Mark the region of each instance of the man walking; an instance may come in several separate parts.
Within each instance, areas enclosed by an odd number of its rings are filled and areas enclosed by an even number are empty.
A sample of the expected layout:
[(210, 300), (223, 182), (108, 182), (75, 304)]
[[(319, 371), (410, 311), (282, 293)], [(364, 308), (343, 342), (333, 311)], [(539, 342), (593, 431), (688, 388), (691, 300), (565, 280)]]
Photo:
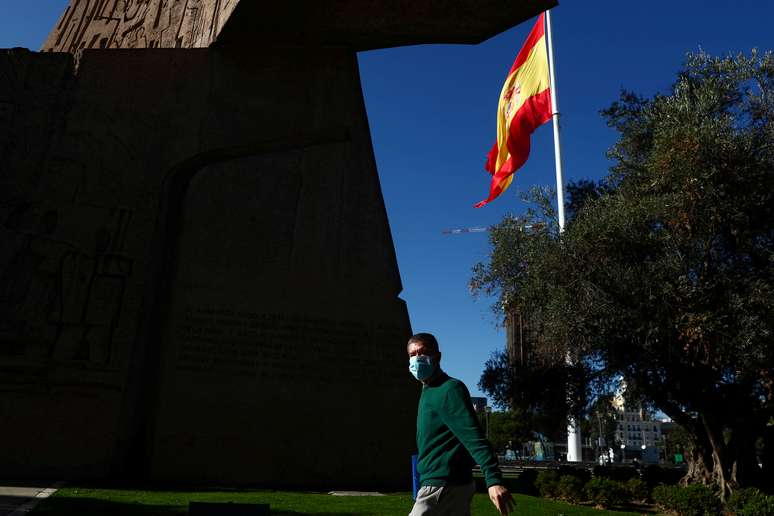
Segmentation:
[(507, 515), (514, 507), (513, 497), (502, 484), (502, 474), (498, 467), (496, 458), (489, 443), (484, 436), (474, 410), (468, 390), (462, 382), (447, 375), (440, 368), (441, 355), (437, 340), (430, 333), (419, 333), (410, 338), (407, 347), (410, 371), (423, 385), (419, 404), (417, 422), (418, 469), (421, 487), (418, 492), (415, 504), (409, 516), (469, 516), (471, 500), (475, 491), (475, 484), (472, 477), (472, 467), (478, 463), (484, 475), (490, 499), (502, 515)]

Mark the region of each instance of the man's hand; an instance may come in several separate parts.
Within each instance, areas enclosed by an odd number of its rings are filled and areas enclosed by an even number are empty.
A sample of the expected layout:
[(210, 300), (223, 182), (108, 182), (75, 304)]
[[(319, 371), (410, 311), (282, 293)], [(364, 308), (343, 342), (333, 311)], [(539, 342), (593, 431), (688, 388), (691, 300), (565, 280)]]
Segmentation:
[(488, 492), (490, 499), (500, 513), (502, 515), (506, 515), (515, 509), (515, 502), (509, 492), (504, 486), (498, 485), (489, 486)]

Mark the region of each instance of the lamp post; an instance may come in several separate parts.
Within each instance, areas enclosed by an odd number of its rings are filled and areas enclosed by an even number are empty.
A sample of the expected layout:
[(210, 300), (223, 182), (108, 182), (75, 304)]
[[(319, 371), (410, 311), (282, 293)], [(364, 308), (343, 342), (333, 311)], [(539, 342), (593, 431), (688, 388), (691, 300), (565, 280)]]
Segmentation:
[(645, 463), (645, 454), (646, 446), (647, 445), (643, 444), (641, 446), (641, 462)]
[(599, 411), (597, 409), (596, 414), (598, 422), (599, 431), (598, 442), (598, 448), (600, 449), (604, 446), (602, 425)]
[(490, 436), (489, 429), (489, 416), (491, 411), (491, 407), (487, 405), (485, 408), (485, 413), (486, 433), (486, 437), (488, 440)]
[(626, 444), (624, 443), (623, 442), (620, 446), (622, 453), (622, 463), (625, 462), (625, 450)]

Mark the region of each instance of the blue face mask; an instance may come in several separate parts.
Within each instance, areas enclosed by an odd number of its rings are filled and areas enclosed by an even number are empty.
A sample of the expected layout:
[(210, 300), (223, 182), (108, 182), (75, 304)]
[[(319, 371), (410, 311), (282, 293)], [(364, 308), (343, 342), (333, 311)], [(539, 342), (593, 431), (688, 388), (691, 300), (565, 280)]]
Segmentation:
[(435, 370), (435, 366), (431, 357), (425, 355), (411, 356), (409, 362), (409, 370), (418, 381), (423, 381), (429, 378)]

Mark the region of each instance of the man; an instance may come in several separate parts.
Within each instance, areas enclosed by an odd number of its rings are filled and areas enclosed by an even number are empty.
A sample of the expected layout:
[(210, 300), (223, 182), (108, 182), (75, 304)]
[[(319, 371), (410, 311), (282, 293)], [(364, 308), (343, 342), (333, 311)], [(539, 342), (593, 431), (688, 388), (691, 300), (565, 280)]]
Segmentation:
[(410, 338), (407, 347), (410, 371), (423, 385), (419, 404), (417, 421), (418, 469), (421, 484), (415, 504), (409, 516), (469, 516), (471, 500), (475, 491), (475, 484), (472, 477), (472, 467), (478, 462), (484, 475), (490, 499), (502, 515), (507, 515), (515, 506), (512, 496), (502, 484), (502, 476), (490, 444), (483, 435), (467, 389), (463, 383), (447, 375), (440, 368), (441, 355), (437, 341), (433, 335), (426, 333), (419, 333)]

